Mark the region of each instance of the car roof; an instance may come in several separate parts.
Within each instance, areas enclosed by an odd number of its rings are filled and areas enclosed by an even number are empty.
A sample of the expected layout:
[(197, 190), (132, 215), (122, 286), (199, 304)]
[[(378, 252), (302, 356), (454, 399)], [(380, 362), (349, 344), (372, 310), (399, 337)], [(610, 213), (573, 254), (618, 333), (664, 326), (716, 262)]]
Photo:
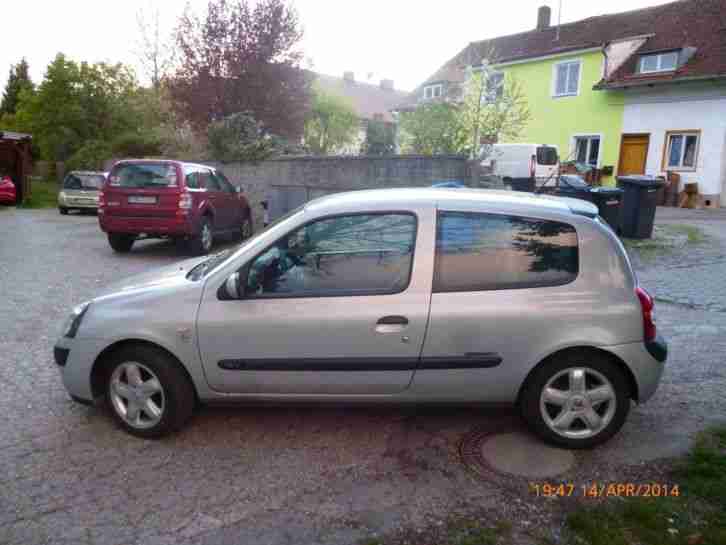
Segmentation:
[(199, 168), (203, 168), (215, 170), (214, 166), (200, 164), (177, 160), (171, 159), (123, 159), (116, 162), (113, 166), (124, 164), (169, 164)]
[(75, 175), (100, 175), (104, 176), (108, 173), (102, 171), (98, 171), (76, 170), (71, 170), (73, 171), (69, 171), (66, 175), (74, 174)]
[(469, 205), (479, 203), (499, 210), (526, 213), (544, 212), (566, 214), (577, 214), (595, 218), (598, 213), (597, 207), (591, 203), (577, 199), (513, 191), (470, 188), (425, 188), (404, 188), (365, 190), (331, 194), (309, 202), (306, 206), (308, 210), (322, 213), (333, 212), (341, 208), (356, 208), (372, 210), (391, 210), (399, 207), (404, 209), (412, 205), (432, 204), (443, 207), (465, 203)]

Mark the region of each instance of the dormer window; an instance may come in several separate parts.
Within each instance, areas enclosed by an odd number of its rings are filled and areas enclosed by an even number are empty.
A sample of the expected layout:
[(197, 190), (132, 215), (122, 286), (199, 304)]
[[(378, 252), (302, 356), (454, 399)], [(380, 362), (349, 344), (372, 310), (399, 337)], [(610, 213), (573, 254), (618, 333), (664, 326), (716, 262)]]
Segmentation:
[(436, 84), (434, 85), (428, 85), (424, 87), (424, 99), (429, 100), (429, 99), (438, 98), (442, 96), (443, 90), (443, 84)]
[(675, 51), (644, 55), (640, 56), (639, 71), (641, 73), (653, 73), (673, 71), (677, 68), (679, 53), (676, 51)]

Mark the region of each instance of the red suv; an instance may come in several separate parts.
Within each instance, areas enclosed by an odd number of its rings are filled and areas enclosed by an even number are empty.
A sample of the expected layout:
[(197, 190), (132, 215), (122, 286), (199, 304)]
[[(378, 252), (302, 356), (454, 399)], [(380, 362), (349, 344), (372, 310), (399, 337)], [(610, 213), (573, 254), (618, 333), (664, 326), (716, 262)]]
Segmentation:
[(252, 221), (249, 203), (240, 190), (231, 184), (219, 170), (206, 166), (167, 160), (125, 160), (116, 163), (110, 172), (99, 198), (99, 221), (101, 229), (107, 233), (110, 246), (117, 252), (129, 252), (135, 240), (142, 238), (172, 238), (196, 255), (206, 254), (211, 250), (215, 236), (231, 234), (246, 240), (252, 233)]

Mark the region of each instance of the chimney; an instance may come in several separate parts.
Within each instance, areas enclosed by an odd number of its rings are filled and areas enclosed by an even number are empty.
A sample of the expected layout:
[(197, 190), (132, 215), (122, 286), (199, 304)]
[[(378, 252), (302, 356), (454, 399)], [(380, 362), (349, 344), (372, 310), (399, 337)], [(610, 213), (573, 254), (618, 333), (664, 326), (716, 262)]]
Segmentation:
[(382, 79), (380, 82), (380, 88), (383, 90), (389, 91), (393, 91), (394, 87), (394, 81), (389, 79)]
[(548, 6), (542, 6), (538, 8), (537, 26), (537, 30), (545, 30), (550, 27), (551, 17), (551, 8)]
[(353, 83), (355, 82), (355, 78), (354, 73), (353, 71), (345, 71), (343, 77), (344, 81), (349, 83)]

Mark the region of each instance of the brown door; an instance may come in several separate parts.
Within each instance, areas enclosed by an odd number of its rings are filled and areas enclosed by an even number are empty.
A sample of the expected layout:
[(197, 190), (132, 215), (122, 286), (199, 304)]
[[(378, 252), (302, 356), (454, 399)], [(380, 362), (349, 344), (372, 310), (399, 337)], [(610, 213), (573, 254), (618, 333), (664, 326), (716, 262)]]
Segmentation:
[(645, 174), (645, 170), (649, 143), (649, 135), (623, 135), (620, 153), (620, 159), (618, 173), (620, 175)]

